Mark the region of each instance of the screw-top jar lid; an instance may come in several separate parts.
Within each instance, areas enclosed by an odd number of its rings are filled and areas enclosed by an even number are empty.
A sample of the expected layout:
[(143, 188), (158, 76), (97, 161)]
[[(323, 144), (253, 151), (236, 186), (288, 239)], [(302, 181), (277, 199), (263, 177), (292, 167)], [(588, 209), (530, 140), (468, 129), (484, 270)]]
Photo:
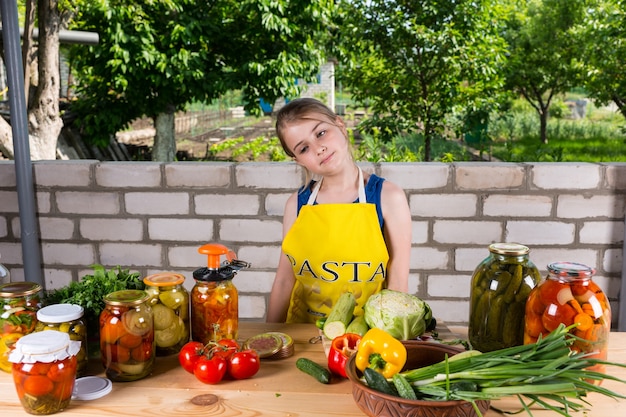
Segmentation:
[(527, 246), (521, 244), (515, 243), (511, 243), (501, 242), (489, 245), (489, 251), (493, 253), (510, 256), (516, 256), (528, 254), (530, 250)]
[(9, 361), (15, 363), (31, 363), (40, 362), (49, 363), (59, 360), (63, 360), (78, 353), (80, 349), (81, 341), (71, 341), (68, 333), (53, 330), (31, 333), (20, 337), (15, 344), (9, 356)]
[(184, 283), (185, 279), (184, 275), (178, 273), (170, 272), (162, 272), (154, 274), (148, 276), (143, 279), (144, 284), (157, 287), (178, 285)]
[(39, 284), (30, 282), (13, 282), (0, 285), (0, 297), (17, 297), (31, 295), (41, 291), (42, 288)]
[(108, 394), (112, 391), (112, 383), (109, 379), (96, 376), (86, 376), (75, 380), (75, 384), (72, 396), (72, 400), (92, 400), (100, 398)]
[(558, 277), (565, 278), (565, 277), (574, 278), (589, 278), (595, 274), (595, 269), (584, 264), (571, 262), (553, 262), (555, 263), (550, 263), (547, 267), (549, 273)]
[(37, 311), (37, 319), (42, 322), (49, 323), (63, 323), (79, 319), (83, 317), (84, 311), (83, 307), (79, 305), (62, 303), (63, 304), (55, 304), (44, 307)]
[(150, 298), (150, 295), (146, 291), (140, 290), (120, 290), (108, 294), (104, 296), (104, 302), (107, 304), (117, 306), (129, 306), (142, 304)]

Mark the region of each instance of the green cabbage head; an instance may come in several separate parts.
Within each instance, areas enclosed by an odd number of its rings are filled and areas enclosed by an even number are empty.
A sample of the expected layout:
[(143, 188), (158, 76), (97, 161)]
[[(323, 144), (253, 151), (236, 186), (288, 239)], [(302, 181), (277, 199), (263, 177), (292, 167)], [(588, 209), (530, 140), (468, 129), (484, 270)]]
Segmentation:
[(432, 311), (426, 302), (415, 296), (402, 292), (386, 289), (384, 289), (379, 292), (369, 297), (364, 306), (364, 319), (370, 328), (378, 328), (386, 331), (398, 340), (406, 340), (413, 339), (423, 334), (426, 330), (432, 318)]

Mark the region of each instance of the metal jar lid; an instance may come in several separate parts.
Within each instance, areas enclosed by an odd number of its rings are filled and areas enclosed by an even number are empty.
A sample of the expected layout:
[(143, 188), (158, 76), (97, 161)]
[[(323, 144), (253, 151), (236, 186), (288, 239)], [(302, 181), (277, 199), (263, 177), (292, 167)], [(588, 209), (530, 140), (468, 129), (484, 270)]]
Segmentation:
[(0, 298), (21, 297), (31, 295), (40, 292), (42, 288), (39, 284), (30, 282), (13, 282), (0, 285)]
[(42, 322), (47, 323), (63, 323), (77, 320), (83, 317), (84, 311), (83, 307), (79, 305), (62, 303), (63, 304), (54, 304), (44, 307), (37, 311), (37, 319)]

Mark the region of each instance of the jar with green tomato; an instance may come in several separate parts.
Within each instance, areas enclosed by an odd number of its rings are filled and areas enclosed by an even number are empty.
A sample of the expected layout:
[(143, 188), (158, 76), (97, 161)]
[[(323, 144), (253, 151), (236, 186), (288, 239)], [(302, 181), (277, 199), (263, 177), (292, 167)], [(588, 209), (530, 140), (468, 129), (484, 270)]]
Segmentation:
[(184, 286), (185, 277), (181, 274), (170, 272), (162, 272), (146, 276), (143, 281), (146, 286), (146, 291), (150, 296), (148, 303), (152, 309), (154, 320), (156, 356), (165, 356), (178, 353), (184, 344), (190, 340), (190, 329), (189, 318), (190, 314), (189, 295)]
[(70, 340), (80, 342), (80, 348), (76, 355), (77, 365), (77, 376), (85, 376), (89, 360), (87, 350), (87, 329), (83, 319), (84, 311), (83, 307), (79, 305), (66, 303), (54, 304), (41, 308), (37, 313), (37, 317), (38, 321), (36, 327), (37, 332), (53, 330), (68, 334)]
[(526, 246), (516, 243), (494, 243), (489, 246), (489, 255), (476, 268), (473, 274), (471, 283), (470, 312), (468, 331), (468, 337), (473, 349), (487, 352), (509, 347), (522, 345), (524, 341), (524, 318), (526, 301), (532, 289), (538, 284), (541, 279), (540, 273), (534, 264), (529, 258), (530, 249)]

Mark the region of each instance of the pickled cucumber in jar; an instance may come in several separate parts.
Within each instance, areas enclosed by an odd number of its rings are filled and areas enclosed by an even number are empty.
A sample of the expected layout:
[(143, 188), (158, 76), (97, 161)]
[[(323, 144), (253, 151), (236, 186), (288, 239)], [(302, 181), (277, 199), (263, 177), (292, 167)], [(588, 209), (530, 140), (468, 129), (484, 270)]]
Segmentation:
[(524, 341), (524, 318), (526, 301), (532, 289), (537, 285), (541, 278), (539, 271), (529, 259), (529, 248), (523, 245), (512, 243), (496, 243), (489, 246), (489, 256), (478, 265), (473, 274), (471, 284), (470, 313), (468, 331), (469, 340), (473, 349), (486, 352), (514, 346), (522, 345)]
[(169, 272), (162, 272), (145, 277), (146, 291), (150, 296), (149, 303), (153, 310), (156, 351), (157, 356), (163, 356), (177, 353), (190, 338), (189, 314), (189, 295), (183, 286), (184, 278), (181, 274)]

